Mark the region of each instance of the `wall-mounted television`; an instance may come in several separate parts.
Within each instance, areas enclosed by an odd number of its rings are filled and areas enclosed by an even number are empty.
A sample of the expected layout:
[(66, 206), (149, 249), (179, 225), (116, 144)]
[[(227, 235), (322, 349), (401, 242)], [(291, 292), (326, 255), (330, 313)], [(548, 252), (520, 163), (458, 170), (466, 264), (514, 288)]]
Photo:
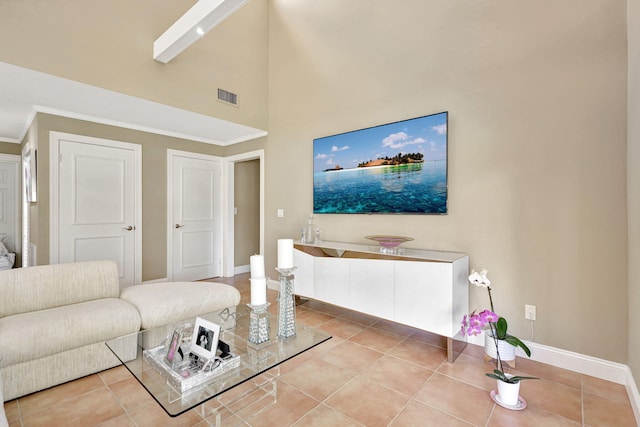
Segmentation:
[(446, 214), (448, 190), (447, 183), (448, 111), (363, 129), (314, 139), (313, 144), (314, 167), (313, 180), (313, 212), (319, 214)]

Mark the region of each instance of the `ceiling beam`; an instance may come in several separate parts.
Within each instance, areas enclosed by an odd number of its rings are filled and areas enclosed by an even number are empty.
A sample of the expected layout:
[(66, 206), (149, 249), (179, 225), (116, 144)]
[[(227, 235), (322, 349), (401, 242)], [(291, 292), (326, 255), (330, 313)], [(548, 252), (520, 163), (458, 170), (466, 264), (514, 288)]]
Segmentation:
[(166, 64), (178, 55), (210, 30), (223, 21), (245, 4), (249, 0), (200, 0), (182, 16), (154, 42), (153, 49), (153, 58), (158, 61)]

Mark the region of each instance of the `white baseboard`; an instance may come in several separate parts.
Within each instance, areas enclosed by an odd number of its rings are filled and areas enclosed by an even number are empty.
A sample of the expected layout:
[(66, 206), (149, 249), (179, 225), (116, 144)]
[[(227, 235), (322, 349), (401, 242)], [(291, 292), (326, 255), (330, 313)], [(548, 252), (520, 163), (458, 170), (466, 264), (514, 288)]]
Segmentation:
[[(625, 385), (636, 419), (640, 422), (640, 395), (638, 388), (631, 371), (627, 365), (585, 355), (532, 342), (525, 341), (526, 345), (531, 349), (531, 356), (530, 360), (536, 361), (554, 366), (619, 384)], [(468, 337), (468, 343), (475, 345), (484, 346), (484, 334)], [(526, 358), (526, 354), (518, 347), (516, 355), (521, 357)]]
[(638, 388), (631, 371), (629, 367), (627, 368), (628, 373), (627, 378), (626, 388), (635, 417), (638, 424), (640, 424), (640, 394)]
[(267, 288), (272, 290), (279, 291), (279, 281), (271, 279), (268, 279), (267, 284)]
[(234, 267), (234, 275), (246, 273), (249, 273), (250, 271), (250, 265), (241, 265), (243, 266), (238, 266)]
[[(626, 365), (597, 358), (561, 349), (523, 340), (530, 349), (532, 354), (530, 360), (536, 361), (594, 377), (617, 383), (623, 385), (627, 383), (627, 374), (628, 366)], [(468, 337), (468, 342), (475, 345), (484, 346), (484, 333), (479, 335)], [(518, 347), (515, 355), (525, 358), (528, 356)]]

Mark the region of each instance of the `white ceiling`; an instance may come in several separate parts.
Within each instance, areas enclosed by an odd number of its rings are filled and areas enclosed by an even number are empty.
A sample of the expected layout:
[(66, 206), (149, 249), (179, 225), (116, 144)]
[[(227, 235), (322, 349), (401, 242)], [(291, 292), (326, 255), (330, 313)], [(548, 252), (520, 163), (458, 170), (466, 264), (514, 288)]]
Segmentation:
[(0, 141), (19, 143), (23, 138), (36, 113), (41, 112), (154, 133), (212, 144), (225, 146), (265, 136), (266, 131), (223, 120), (85, 84), (0, 62)]

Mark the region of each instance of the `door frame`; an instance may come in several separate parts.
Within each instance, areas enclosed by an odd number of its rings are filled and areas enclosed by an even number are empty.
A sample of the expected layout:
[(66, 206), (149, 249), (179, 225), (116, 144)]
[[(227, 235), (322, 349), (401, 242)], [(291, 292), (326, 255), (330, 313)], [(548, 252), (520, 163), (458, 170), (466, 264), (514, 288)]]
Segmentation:
[(260, 164), (259, 179), (259, 191), (260, 195), (259, 208), (259, 240), (260, 254), (264, 255), (265, 207), (265, 199), (264, 195), (265, 185), (265, 152), (263, 148), (255, 151), (248, 152), (223, 158), (223, 178), (224, 182), (223, 197), (223, 222), (224, 226), (223, 235), (223, 244), (224, 248), (223, 253), (223, 273), (223, 277), (233, 277), (235, 273), (235, 267), (234, 250), (235, 246), (234, 237), (234, 194), (235, 184), (234, 179), (235, 163), (258, 159)]
[(25, 180), (21, 178), (25, 175), (25, 168), (24, 161), (27, 155), (32, 148), (31, 140), (28, 140), (23, 146), (21, 152), (21, 169), (20, 201), (22, 216), (22, 234), (21, 238), (23, 250), (21, 254), (21, 263), (22, 267), (27, 267), (36, 265), (36, 254), (31, 249), (35, 246), (30, 243), (31, 236), (31, 227), (30, 204), (26, 199), (27, 186)]
[(22, 249), (23, 245), (22, 238), (21, 216), (20, 214), (22, 210), (22, 200), (23, 182), (22, 178), (23, 173), (22, 162), (22, 155), (4, 154), (0, 154), (0, 161), (6, 163), (11, 163), (15, 165), (14, 177), (16, 186), (13, 204), (14, 202), (14, 209), (13, 213), (14, 217), (14, 225), (16, 234), (14, 237), (14, 253), (22, 255)]
[(134, 238), (134, 285), (141, 284), (142, 280), (142, 146), (138, 144), (54, 131), (50, 131), (49, 146), (49, 163), (50, 171), (49, 176), (50, 188), (49, 207), (50, 227), (49, 264), (59, 264), (59, 258), (59, 194), (59, 161), (60, 157), (59, 142), (62, 138), (86, 144), (103, 146), (134, 151), (134, 156), (134, 217), (136, 230)]
[[(173, 238), (174, 234), (173, 229), (174, 225), (173, 210), (173, 177), (174, 173), (173, 166), (173, 161), (174, 157), (184, 157), (198, 160), (215, 161), (220, 163), (220, 179), (217, 185), (220, 199), (221, 212), (216, 212), (221, 217), (217, 232), (221, 234), (222, 238), (218, 248), (213, 249), (219, 251), (221, 260), (221, 265), (224, 267), (225, 261), (224, 242), (225, 236), (223, 231), (224, 225), (224, 204), (225, 198), (223, 190), (224, 172), (223, 174), (224, 163), (223, 158), (216, 156), (172, 149), (167, 149), (167, 185), (166, 189), (167, 199), (167, 259), (166, 266), (167, 281), (173, 281), (174, 272), (172, 259), (173, 255), (174, 240)], [(221, 273), (224, 273), (224, 268), (221, 267)]]

